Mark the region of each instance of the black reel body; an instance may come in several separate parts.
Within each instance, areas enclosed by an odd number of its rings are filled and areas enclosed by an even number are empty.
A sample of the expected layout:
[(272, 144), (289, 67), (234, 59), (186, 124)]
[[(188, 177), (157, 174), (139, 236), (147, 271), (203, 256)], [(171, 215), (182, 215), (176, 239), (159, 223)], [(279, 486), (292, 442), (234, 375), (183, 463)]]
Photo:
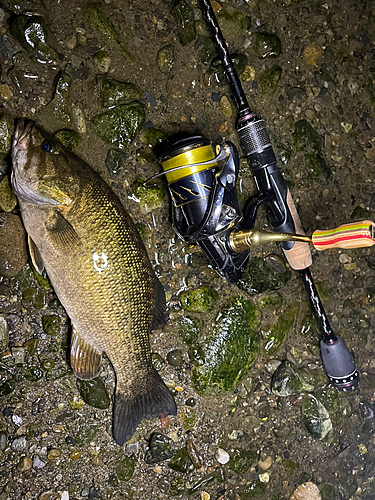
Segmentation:
[[(239, 228), (242, 220), (242, 214), (238, 199), (236, 187), (239, 166), (238, 155), (235, 147), (230, 141), (218, 147), (220, 151), (216, 157), (209, 140), (201, 136), (190, 136), (172, 143), (159, 154), (167, 180), (172, 202), (172, 224), (177, 234), (186, 242), (198, 245), (208, 257), (211, 264), (216, 271), (232, 283), (238, 282), (246, 266), (249, 255), (249, 250), (239, 253), (233, 251), (227, 246), (228, 235), (234, 228)], [(220, 170), (218, 162), (224, 163)]]

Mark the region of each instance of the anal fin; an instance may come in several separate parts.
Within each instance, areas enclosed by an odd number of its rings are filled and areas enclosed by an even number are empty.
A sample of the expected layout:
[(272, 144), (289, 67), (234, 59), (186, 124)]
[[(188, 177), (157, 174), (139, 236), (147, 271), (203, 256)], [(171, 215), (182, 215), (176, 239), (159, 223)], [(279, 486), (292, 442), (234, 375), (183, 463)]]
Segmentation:
[(155, 275), (155, 299), (154, 314), (153, 321), (151, 326), (151, 330), (162, 328), (167, 323), (168, 319), (168, 315), (166, 311), (166, 304), (165, 293), (162, 285), (157, 277)]
[(102, 353), (81, 337), (73, 326), (71, 342), (70, 361), (73, 371), (78, 378), (85, 380), (89, 380), (98, 376), (100, 370), (102, 357)]
[(44, 263), (39, 251), (37, 247), (31, 237), (28, 234), (28, 244), (30, 255), (32, 262), (32, 263), (36, 270), (39, 274), (42, 274), (44, 269)]

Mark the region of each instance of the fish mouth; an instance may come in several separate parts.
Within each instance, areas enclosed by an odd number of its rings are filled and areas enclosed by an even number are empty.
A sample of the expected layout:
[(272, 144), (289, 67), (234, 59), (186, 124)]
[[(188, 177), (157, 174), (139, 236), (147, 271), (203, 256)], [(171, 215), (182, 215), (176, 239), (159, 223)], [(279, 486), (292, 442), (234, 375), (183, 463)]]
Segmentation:
[(31, 136), (31, 130), (35, 124), (31, 121), (23, 119), (19, 119), (17, 123), (14, 135), (14, 142), (13, 146), (15, 150), (26, 151), (29, 145)]

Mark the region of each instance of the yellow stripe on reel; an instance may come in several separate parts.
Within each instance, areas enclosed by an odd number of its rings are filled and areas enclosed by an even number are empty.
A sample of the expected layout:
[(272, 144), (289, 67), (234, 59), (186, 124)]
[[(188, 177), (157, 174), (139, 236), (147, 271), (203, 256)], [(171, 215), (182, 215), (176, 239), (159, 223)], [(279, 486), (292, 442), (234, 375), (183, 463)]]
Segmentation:
[[(180, 179), (199, 172), (205, 170), (213, 168), (217, 166), (217, 163), (215, 153), (211, 145), (204, 146), (186, 151), (163, 162), (162, 166), (169, 184), (173, 183)], [(178, 167), (182, 167), (185, 165), (187, 167), (168, 173), (168, 170), (174, 169)], [(204, 164), (198, 165), (197, 164), (205, 162)]]

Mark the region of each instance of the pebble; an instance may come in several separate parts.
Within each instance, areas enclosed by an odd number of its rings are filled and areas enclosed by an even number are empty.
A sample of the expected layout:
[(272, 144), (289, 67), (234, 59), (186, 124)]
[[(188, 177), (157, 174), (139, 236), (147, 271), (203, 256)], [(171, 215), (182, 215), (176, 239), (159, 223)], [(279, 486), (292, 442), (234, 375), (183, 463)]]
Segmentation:
[(52, 449), (48, 452), (47, 456), (48, 460), (54, 460), (59, 457), (60, 457), (62, 453), (60, 449)]
[(17, 469), (22, 472), (26, 471), (32, 468), (33, 464), (32, 460), (28, 457), (24, 456), (22, 457), (21, 457), (20, 461), (18, 464)]
[(8, 346), (9, 340), (9, 331), (7, 322), (5, 316), (1, 315), (0, 316), (0, 352), (2, 352), (6, 350)]
[(272, 459), (269, 455), (265, 460), (259, 460), (258, 462), (258, 466), (263, 470), (267, 470), (272, 464)]
[(41, 469), (45, 467), (46, 463), (42, 461), (38, 455), (34, 455), (33, 460), (33, 468), (36, 469)]
[(221, 448), (218, 448), (215, 453), (215, 458), (217, 461), (219, 463), (223, 465), (229, 462), (230, 458), (230, 456), (228, 452)]
[(75, 461), (79, 459), (81, 455), (81, 452), (77, 450), (76, 451), (72, 451), (69, 455), (69, 459), (70, 458)]
[(323, 54), (323, 50), (322, 49), (318, 44), (314, 43), (312, 43), (307, 46), (304, 51), (303, 56), (306, 63), (312, 66), (316, 66)]
[(20, 365), (24, 364), (25, 359), (26, 349), (22, 347), (13, 347), (11, 351), (15, 364), (19, 364)]
[(20, 436), (12, 441), (11, 445), (11, 449), (18, 452), (24, 452), (27, 448), (27, 441), (25, 436)]
[(19, 273), (26, 263), (28, 258), (28, 254), (26, 246), (26, 235), (20, 218), (14, 214), (6, 213), (0, 213), (0, 239), (1, 243), (0, 250), (0, 276), (11, 278), (15, 276)]
[(270, 479), (270, 477), (269, 473), (266, 472), (262, 474), (259, 474), (259, 478), (260, 482), (264, 483), (268, 483)]
[(322, 498), (318, 488), (315, 484), (311, 482), (307, 482), (302, 484), (297, 487), (291, 496), (289, 500), (321, 500)]
[(10, 101), (12, 99), (13, 95), (13, 94), (10, 88), (7, 84), (1, 84), (0, 87), (0, 99), (4, 100), (6, 102)]
[(346, 254), (340, 254), (339, 259), (340, 263), (345, 264), (351, 263), (352, 260), (351, 257)]

